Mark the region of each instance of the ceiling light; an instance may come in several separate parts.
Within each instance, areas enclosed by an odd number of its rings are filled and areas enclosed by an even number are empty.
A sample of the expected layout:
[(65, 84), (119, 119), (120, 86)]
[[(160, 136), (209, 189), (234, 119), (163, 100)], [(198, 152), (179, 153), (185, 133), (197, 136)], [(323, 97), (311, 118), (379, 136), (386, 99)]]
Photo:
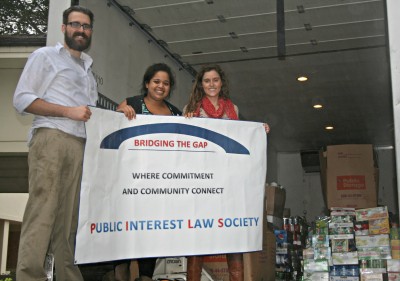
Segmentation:
[(249, 50), (245, 47), (240, 47), (241, 51), (245, 53), (249, 52), (247, 51)]
[(308, 24), (304, 24), (305, 30), (308, 31), (312, 30), (312, 28), (311, 24), (307, 23)]
[(312, 97), (312, 104), (313, 108), (318, 109), (319, 109), (323, 108), (324, 104), (324, 103), (323, 99), (318, 97), (314, 97), (313, 99)]
[(327, 130), (332, 130), (335, 128), (333, 126), (329, 125), (324, 128)]
[(213, 0), (206, 0), (204, 1), (208, 4), (213, 4), (214, 3)]
[(308, 77), (304, 76), (301, 76), (296, 79), (300, 82), (304, 82), (308, 80)]
[(317, 40), (313, 39), (310, 40), (311, 45), (318, 45), (318, 44)]

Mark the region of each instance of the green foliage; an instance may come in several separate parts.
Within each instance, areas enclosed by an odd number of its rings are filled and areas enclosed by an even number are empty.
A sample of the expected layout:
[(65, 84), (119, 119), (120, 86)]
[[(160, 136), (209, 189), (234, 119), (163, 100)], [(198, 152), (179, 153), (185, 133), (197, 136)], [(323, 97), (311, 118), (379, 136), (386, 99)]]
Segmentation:
[(39, 35), (47, 33), (47, 28), (49, 4), (49, 0), (1, 0), (0, 11), (0, 35), (13, 35), (15, 34), (24, 35), (32, 34)]

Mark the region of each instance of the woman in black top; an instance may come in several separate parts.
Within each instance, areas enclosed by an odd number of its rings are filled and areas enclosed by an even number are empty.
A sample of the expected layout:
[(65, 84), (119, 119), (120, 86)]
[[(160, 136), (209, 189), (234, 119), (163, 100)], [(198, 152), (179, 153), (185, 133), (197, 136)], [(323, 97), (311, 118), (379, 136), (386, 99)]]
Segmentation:
[[(149, 66), (143, 77), (141, 95), (130, 97), (121, 102), (117, 108), (117, 111), (124, 113), (126, 117), (130, 120), (136, 117), (136, 114), (169, 115), (179, 116), (183, 114), (179, 109), (166, 100), (170, 95), (171, 90), (175, 84), (174, 76), (169, 66), (163, 63), (159, 63)], [(151, 280), (153, 275), (157, 258), (138, 258), (139, 275), (140, 281), (144, 281)], [(115, 267), (115, 280), (120, 281), (128, 281), (130, 276), (129, 268), (130, 260), (125, 260), (123, 261), (119, 261)]]

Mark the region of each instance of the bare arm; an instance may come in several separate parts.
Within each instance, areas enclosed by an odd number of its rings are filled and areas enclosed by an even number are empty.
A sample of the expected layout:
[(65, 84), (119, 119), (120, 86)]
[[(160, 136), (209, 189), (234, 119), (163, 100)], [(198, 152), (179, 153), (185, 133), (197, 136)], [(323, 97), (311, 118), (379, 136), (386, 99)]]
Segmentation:
[(26, 112), (37, 115), (45, 116), (60, 117), (65, 117), (77, 121), (89, 121), (91, 114), (91, 112), (88, 106), (84, 106), (70, 107), (47, 102), (45, 100), (38, 98), (31, 103), (25, 110)]
[(264, 128), (266, 133), (268, 134), (270, 132), (270, 128), (268, 124), (267, 123), (263, 123)]
[(120, 103), (117, 108), (116, 111), (121, 112), (123, 112), (126, 117), (130, 120), (134, 119), (136, 117), (136, 113), (132, 106), (128, 105), (126, 99)]

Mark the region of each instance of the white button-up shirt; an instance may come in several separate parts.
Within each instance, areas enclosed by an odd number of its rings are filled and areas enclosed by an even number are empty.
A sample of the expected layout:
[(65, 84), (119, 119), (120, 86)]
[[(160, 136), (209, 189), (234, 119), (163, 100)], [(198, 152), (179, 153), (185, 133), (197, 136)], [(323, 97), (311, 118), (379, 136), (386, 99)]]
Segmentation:
[[(39, 98), (51, 103), (70, 107), (85, 105), (96, 106), (98, 96), (96, 83), (91, 68), (93, 60), (89, 55), (82, 53), (81, 56), (82, 65), (59, 43), (53, 47), (44, 47), (37, 50), (31, 54), (25, 66), (15, 91), (13, 103), (15, 108), (19, 113), (23, 114), (26, 108), (35, 100)], [(35, 129), (40, 127), (55, 128), (75, 136), (85, 138), (86, 134), (83, 121), (77, 121), (62, 117), (55, 117), (35, 115), (28, 139), (29, 142)]]

